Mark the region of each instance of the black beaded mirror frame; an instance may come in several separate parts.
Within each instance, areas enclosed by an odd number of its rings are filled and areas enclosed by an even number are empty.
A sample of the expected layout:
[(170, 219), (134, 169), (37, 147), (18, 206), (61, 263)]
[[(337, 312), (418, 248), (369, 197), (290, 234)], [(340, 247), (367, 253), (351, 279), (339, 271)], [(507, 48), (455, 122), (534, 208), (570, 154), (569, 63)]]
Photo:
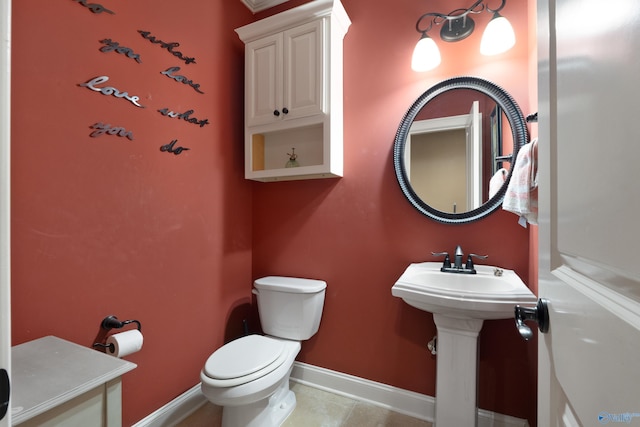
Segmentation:
[[(393, 159), (397, 179), (401, 189), (408, 201), (420, 212), (430, 218), (439, 222), (455, 224), (472, 222), (483, 218), (501, 206), (519, 149), (528, 142), (528, 133), (525, 119), (519, 107), (511, 96), (503, 89), (494, 83), (480, 78), (464, 76), (447, 79), (431, 87), (418, 98), (403, 117), (395, 137)], [(433, 208), (420, 198), (414, 191), (409, 181), (404, 161), (406, 141), (412, 124), (420, 110), (438, 95), (453, 89), (469, 89), (476, 90), (492, 98), (503, 111), (508, 119), (514, 142), (511, 165), (505, 183), (497, 193), (480, 207), (463, 213), (448, 213)]]

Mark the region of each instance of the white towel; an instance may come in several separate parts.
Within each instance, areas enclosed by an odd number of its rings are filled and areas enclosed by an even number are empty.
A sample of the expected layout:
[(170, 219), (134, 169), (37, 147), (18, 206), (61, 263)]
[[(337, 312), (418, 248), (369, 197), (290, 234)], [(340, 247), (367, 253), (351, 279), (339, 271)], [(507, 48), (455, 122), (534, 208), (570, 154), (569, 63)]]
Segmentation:
[(537, 137), (532, 142), (521, 147), (518, 153), (513, 169), (511, 178), (507, 188), (503, 202), (503, 209), (514, 213), (522, 218), (531, 224), (537, 224), (538, 208), (537, 141)]
[(489, 185), (489, 198), (492, 198), (502, 187), (507, 178), (508, 172), (505, 168), (501, 168), (494, 174), (490, 180)]

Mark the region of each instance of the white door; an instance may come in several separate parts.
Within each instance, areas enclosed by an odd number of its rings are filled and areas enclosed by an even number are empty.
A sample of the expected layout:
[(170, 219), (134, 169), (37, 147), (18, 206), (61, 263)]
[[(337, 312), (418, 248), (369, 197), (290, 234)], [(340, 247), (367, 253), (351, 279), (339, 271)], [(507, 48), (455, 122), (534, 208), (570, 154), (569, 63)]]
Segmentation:
[(0, 141), (0, 415), (7, 408), (5, 416), (0, 421), (0, 427), (7, 427), (11, 425), (11, 419), (10, 408), (5, 404), (7, 388), (5, 373), (10, 376), (11, 335), (10, 322), (11, 318), (10, 301), (10, 225), (9, 217), (10, 207), (10, 72), (11, 1), (6, 0), (0, 4)]
[(468, 115), (468, 119), (465, 125), (466, 143), (466, 156), (467, 186), (466, 190), (467, 198), (467, 210), (476, 209), (482, 205), (482, 195), (483, 191), (482, 176), (482, 116), (479, 110), (479, 101), (474, 101)]
[(540, 246), (539, 295), (549, 301), (550, 333), (539, 335), (538, 426), (557, 426), (640, 425), (640, 263), (638, 259), (640, 231), (640, 135), (637, 124), (640, 118), (640, 2), (636, 0), (605, 2), (593, 0), (538, 0), (539, 64)]

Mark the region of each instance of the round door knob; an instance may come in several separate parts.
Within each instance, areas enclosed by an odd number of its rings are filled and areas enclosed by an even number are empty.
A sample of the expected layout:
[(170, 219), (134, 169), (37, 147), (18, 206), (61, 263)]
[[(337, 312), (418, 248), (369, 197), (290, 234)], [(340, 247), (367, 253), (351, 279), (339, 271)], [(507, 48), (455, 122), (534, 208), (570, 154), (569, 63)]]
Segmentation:
[(277, 116), (276, 117), (280, 115), (280, 112), (278, 110), (274, 110), (273, 114), (275, 115), (273, 116)]
[(523, 339), (528, 340), (533, 337), (533, 332), (524, 322), (529, 320), (536, 322), (541, 333), (547, 333), (549, 329), (548, 301), (542, 298), (538, 300), (536, 307), (522, 307), (518, 305), (515, 306), (515, 323), (518, 330)]
[(0, 420), (4, 418), (8, 410), (9, 406), (10, 394), (11, 388), (8, 373), (5, 369), (0, 369)]
[(285, 114), (285, 115), (289, 113), (288, 107), (287, 109), (286, 107), (282, 109), (283, 114)]

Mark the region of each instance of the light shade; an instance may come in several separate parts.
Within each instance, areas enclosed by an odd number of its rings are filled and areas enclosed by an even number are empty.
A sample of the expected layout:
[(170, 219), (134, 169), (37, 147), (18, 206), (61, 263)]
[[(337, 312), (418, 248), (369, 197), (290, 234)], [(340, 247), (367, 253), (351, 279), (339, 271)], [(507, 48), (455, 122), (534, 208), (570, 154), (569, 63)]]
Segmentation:
[(425, 33), (424, 33), (421, 39), (419, 40), (414, 49), (411, 66), (414, 71), (421, 72), (432, 70), (440, 64), (441, 60), (441, 56), (438, 48), (434, 40)]
[(496, 55), (504, 52), (512, 48), (515, 44), (515, 34), (513, 28), (507, 19), (500, 15), (496, 12), (484, 31), (481, 41), (480, 50), (481, 54), (486, 55)]

